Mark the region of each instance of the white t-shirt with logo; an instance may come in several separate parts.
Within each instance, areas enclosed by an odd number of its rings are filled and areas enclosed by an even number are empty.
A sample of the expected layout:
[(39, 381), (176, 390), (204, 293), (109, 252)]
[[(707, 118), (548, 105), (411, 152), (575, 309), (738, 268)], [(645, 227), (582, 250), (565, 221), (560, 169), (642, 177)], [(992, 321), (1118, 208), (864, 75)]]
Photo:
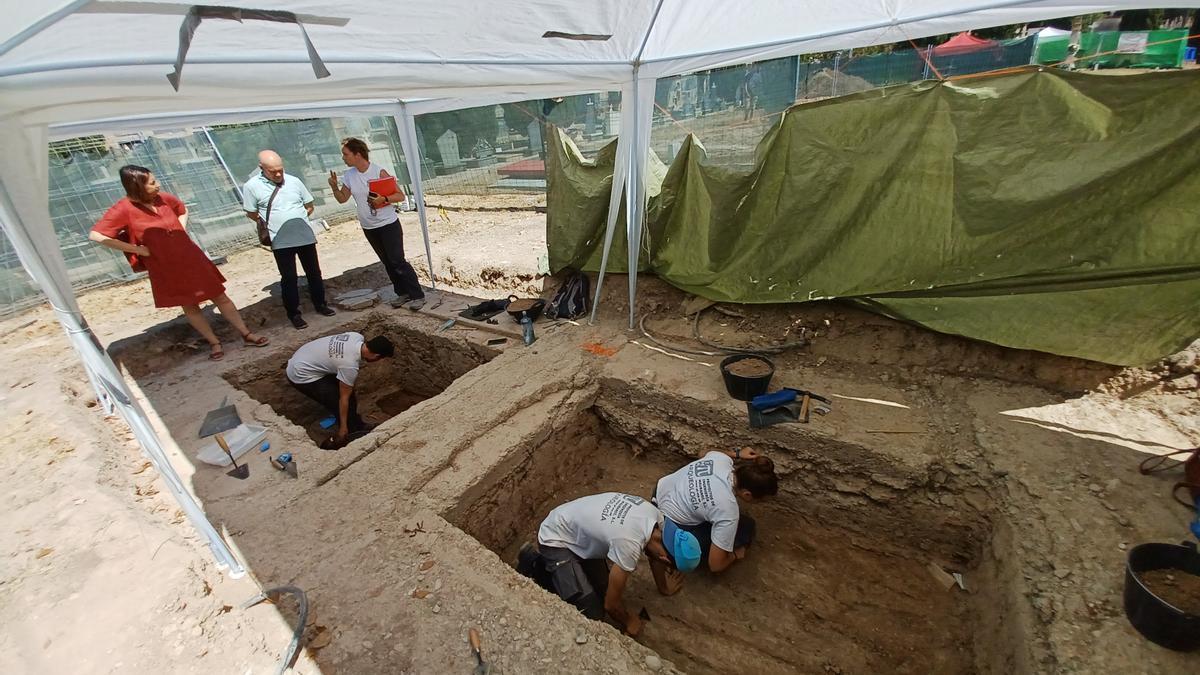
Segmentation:
[(567, 549), (584, 559), (607, 558), (627, 572), (633, 572), (646, 544), (651, 537), (654, 527), (662, 522), (662, 513), (651, 503), (643, 498), (621, 493), (609, 492), (580, 498), (558, 506), (543, 520), (538, 533), (538, 542), (543, 545)]
[(300, 347), (288, 361), (286, 373), (290, 381), (299, 384), (315, 382), (329, 375), (336, 375), (337, 379), (351, 387), (355, 385), (362, 357), (361, 348), (364, 342), (364, 336), (356, 332), (347, 332), (316, 339)]
[(740, 512), (733, 486), (733, 460), (722, 452), (710, 451), (701, 459), (691, 463), (658, 481), (655, 501), (663, 513), (677, 524), (691, 526), (712, 522), (711, 540), (713, 544), (725, 551), (732, 553)]
[(369, 182), (380, 178), (382, 169), (378, 165), (371, 163), (365, 172), (360, 172), (357, 168), (351, 167), (344, 173), (342, 182), (350, 191), (352, 196), (355, 201), (357, 213), (360, 224), (363, 229), (374, 229), (392, 223), (398, 219), (394, 205), (386, 204), (372, 211), (368, 197), (370, 191)]

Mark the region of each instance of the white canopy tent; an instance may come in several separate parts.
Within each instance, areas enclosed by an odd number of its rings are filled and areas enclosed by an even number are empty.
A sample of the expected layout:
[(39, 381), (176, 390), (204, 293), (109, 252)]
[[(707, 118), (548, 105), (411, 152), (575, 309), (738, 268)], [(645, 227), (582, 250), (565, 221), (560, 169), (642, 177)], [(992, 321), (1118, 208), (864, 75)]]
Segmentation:
[[(1162, 1), (1086, 2), (1063, 0), (741, 0), (445, 0), (414, 4), (379, 0), (223, 0), (220, 6), (175, 1), (129, 2), (114, 0), (0, 0), (4, 19), (0, 35), (0, 222), (27, 270), (52, 304), (106, 409), (121, 412), (194, 525), (207, 539), (219, 563), (240, 576), (242, 567), (170, 465), (160, 439), (78, 310), (48, 211), (47, 139), (91, 133), (290, 118), (389, 114), (395, 116), (426, 235), (414, 117), (418, 114), (542, 97), (617, 90), (622, 92), (621, 123), (598, 297), (622, 195), (626, 201), (629, 269), (636, 270), (645, 204), (644, 178), (656, 79), (692, 71), (799, 54), (895, 42), (970, 29), (1118, 9), (1159, 7)], [(634, 325), (636, 274), (629, 275), (630, 327)]]

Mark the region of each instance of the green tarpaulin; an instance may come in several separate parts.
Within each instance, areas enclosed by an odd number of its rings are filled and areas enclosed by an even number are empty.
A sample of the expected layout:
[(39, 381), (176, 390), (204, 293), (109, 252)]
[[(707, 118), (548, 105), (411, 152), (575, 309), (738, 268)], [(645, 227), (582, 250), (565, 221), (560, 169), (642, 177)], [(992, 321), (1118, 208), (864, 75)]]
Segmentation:
[[(686, 142), (660, 182), (653, 178), (643, 245), (643, 267), (683, 290), (721, 301), (768, 303), (844, 298), (875, 311), (941, 331), (996, 343), (1126, 365), (1142, 364), (1183, 348), (1200, 333), (1200, 71), (1113, 77), (1046, 71), (961, 81), (897, 86), (790, 108), (759, 145), (755, 165), (746, 172), (706, 164), (704, 147), (693, 137)], [(548, 234), (551, 267), (598, 270), (614, 156), (612, 146), (587, 163), (562, 133), (549, 145)], [(625, 271), (623, 215), (608, 268)]]

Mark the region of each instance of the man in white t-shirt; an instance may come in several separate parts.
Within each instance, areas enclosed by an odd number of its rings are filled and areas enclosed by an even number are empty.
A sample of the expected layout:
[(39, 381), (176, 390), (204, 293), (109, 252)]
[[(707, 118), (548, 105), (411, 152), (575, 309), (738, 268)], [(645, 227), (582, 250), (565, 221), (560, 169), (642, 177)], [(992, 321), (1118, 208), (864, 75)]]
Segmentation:
[(352, 436), (367, 432), (369, 427), (358, 414), (355, 388), (361, 363), (369, 363), (394, 356), (394, 346), (388, 338), (379, 335), (366, 341), (361, 333), (346, 332), (312, 340), (299, 348), (288, 361), (286, 371), (289, 382), (302, 393), (335, 413), (337, 429), (329, 445), (334, 448), (344, 445)]
[[(721, 572), (743, 557), (755, 537), (756, 523), (750, 516), (741, 514), (738, 500), (751, 501), (775, 495), (779, 489), (772, 460), (749, 448), (742, 448), (735, 451), (713, 451), (658, 481), (652, 500), (665, 515), (698, 539), (710, 572)], [(741, 461), (735, 466), (734, 459)]]
[(381, 262), (393, 285), (397, 298), (391, 303), (397, 307), (407, 304), (410, 309), (417, 310), (423, 306), (425, 296), (414, 269), (405, 257), (402, 231), (394, 205), (404, 202), (406, 198), (402, 190), (390, 195), (378, 194), (370, 190), (369, 181), (390, 177), (389, 173), (369, 160), (369, 149), (365, 142), (357, 138), (348, 138), (342, 141), (342, 157), (349, 169), (344, 173), (340, 185), (335, 172), (331, 171), (328, 181), (337, 202), (344, 203), (353, 197), (356, 204), (358, 218), (364, 234)]
[(680, 529), (644, 498), (621, 493), (609, 492), (580, 498), (557, 507), (543, 520), (538, 533), (538, 546), (536, 551), (529, 543), (522, 547), (517, 570), (577, 607), (588, 619), (601, 620), (606, 613), (631, 636), (636, 636), (642, 627), (639, 617), (626, 609), (623, 600), (624, 589), (643, 552), (647, 555), (657, 587), (665, 596), (677, 592), (682, 582), (680, 573), (691, 571), (699, 562), (701, 550), (695, 537)]

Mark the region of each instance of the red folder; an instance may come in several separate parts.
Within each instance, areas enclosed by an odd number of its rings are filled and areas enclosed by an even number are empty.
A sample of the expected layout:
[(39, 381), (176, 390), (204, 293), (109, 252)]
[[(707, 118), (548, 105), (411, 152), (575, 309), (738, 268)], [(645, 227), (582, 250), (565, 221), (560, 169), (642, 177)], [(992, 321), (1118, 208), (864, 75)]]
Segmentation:
[(389, 176), (381, 178), (370, 180), (368, 186), (370, 192), (382, 196), (390, 196), (400, 191), (397, 183), (395, 177)]

